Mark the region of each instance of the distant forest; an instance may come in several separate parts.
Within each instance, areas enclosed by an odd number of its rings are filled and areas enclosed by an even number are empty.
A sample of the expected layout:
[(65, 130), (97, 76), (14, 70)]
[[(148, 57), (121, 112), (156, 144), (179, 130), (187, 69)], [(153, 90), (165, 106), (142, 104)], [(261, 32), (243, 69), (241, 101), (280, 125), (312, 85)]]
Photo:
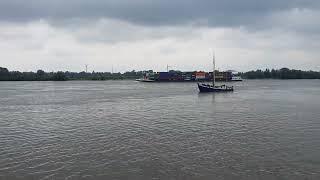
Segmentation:
[(320, 72), (312, 71), (306, 71), (291, 69), (285, 68), (284, 68), (277, 70), (273, 69), (271, 70), (267, 69), (263, 71), (261, 70), (251, 71), (243, 73), (239, 73), (239, 74), (242, 78), (249, 79), (320, 79)]
[[(6, 68), (0, 67), (0, 81), (55, 81), (78, 80), (111, 80), (134, 79), (140, 78), (147, 72), (152, 72), (152, 70), (146, 71), (133, 71), (122, 73), (98, 72), (64, 72), (60, 71), (56, 72), (44, 72), (43, 70), (39, 70), (36, 72), (28, 72), (10, 71)], [(246, 79), (320, 79), (320, 72), (312, 71), (304, 71), (285, 68), (277, 70), (272, 69), (272, 70), (267, 69), (263, 71), (259, 70), (251, 71), (243, 73), (238, 73), (239, 76)]]
[(0, 67), (0, 81), (56, 81), (77, 80), (111, 80), (132, 79), (136, 79), (142, 77), (145, 72), (141, 71), (138, 72), (134, 71), (122, 73), (98, 72), (67, 72), (69, 71), (64, 72), (60, 71), (56, 72), (44, 72), (43, 70), (39, 70), (36, 72), (28, 72), (10, 71), (6, 68), (4, 68)]

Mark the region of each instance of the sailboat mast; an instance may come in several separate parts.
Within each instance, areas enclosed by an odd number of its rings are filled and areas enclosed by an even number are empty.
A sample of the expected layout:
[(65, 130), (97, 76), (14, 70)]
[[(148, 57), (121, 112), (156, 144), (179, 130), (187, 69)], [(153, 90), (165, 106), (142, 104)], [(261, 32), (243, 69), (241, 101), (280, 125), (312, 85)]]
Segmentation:
[(213, 86), (215, 86), (215, 54), (213, 50), (213, 70), (212, 74)]

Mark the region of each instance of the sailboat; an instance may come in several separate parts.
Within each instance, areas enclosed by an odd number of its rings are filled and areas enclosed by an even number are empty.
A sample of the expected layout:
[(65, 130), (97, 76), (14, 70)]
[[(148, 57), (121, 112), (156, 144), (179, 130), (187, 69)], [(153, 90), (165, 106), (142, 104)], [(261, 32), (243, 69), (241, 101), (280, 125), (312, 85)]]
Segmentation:
[(197, 83), (198, 87), (200, 92), (229, 92), (234, 90), (233, 86), (222, 85), (218, 86), (215, 85), (215, 55), (213, 52), (213, 67), (212, 80), (212, 84)]

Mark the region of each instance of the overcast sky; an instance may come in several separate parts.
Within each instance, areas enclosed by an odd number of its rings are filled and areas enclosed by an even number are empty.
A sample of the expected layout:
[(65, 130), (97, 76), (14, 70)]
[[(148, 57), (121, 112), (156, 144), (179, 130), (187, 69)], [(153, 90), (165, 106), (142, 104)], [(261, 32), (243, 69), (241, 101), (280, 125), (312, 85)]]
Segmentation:
[(320, 0), (314, 0), (171, 0), (7, 0), (0, 0), (0, 67), (6, 67), (10, 70), (33, 71), (40, 69), (47, 71), (83, 71), (87, 63), (90, 71), (111, 71), (112, 67), (117, 71), (153, 69), (157, 71), (165, 71), (167, 64), (173, 69), (188, 70), (207, 70), (211, 69), (210, 49), (214, 49), (216, 54), (217, 66), (221, 71), (231, 69), (239, 71), (245, 71), (260, 68), (278, 68), (285, 67), (308, 70), (320, 70)]

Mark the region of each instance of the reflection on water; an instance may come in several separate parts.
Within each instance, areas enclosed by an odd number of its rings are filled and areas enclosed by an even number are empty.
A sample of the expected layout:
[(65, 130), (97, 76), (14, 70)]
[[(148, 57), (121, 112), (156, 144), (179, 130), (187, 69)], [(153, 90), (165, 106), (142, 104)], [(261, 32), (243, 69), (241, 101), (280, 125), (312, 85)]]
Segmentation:
[[(213, 101), (214, 103), (215, 99), (216, 94), (214, 93), (198, 93), (198, 98), (201, 99), (212, 99), (212, 103)], [(219, 96), (221, 96), (226, 93), (221, 93), (219, 94), (217, 95)]]
[(88, 82), (84, 81), (62, 82), (0, 82), (0, 179), (169, 179), (319, 179), (320, 165), (320, 118), (319, 104), (320, 100), (319, 81), (306, 80), (296, 81), (285, 81), (266, 80), (262, 81), (248, 81), (233, 83), (236, 92), (215, 94), (211, 93), (198, 93), (196, 83), (142, 83), (127, 81), (108, 81)]

